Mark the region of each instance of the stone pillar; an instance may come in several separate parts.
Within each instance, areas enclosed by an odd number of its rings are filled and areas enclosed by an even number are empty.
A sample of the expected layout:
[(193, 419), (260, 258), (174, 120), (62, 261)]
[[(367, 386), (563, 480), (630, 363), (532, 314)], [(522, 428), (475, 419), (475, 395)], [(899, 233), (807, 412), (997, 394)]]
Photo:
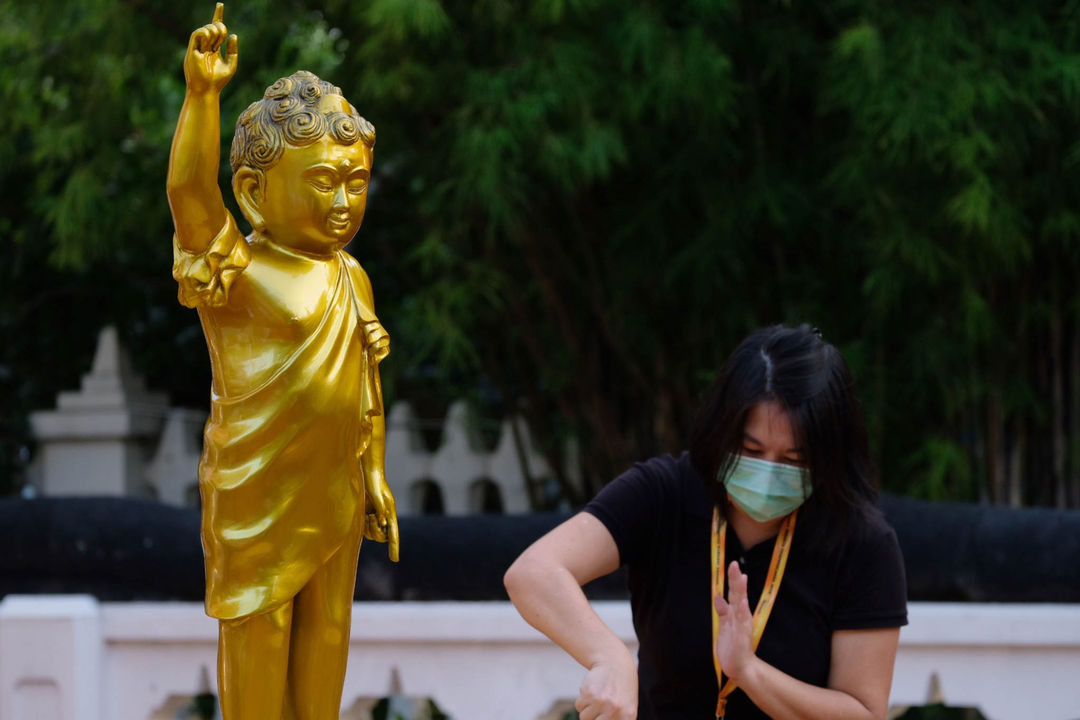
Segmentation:
[(208, 417), (205, 412), (182, 408), (174, 408), (169, 410), (157, 449), (146, 470), (146, 478), (154, 490), (154, 494), (161, 502), (178, 507), (198, 507), (198, 468), (202, 447), (202, 433)]
[(30, 419), (34, 436), (38, 440), (42, 459), (42, 493), (48, 496), (71, 495), (147, 496), (151, 494), (145, 476), (145, 467), (150, 448), (159, 432), (168, 408), (166, 395), (147, 391), (142, 378), (134, 373), (126, 352), (120, 345), (115, 327), (103, 328), (100, 334), (91, 372), (83, 377), (80, 391), (59, 393), (56, 410), (33, 412)]
[(7, 596), (0, 604), (0, 716), (5, 720), (101, 720), (101, 672), (103, 652), (99, 605), (92, 596)]

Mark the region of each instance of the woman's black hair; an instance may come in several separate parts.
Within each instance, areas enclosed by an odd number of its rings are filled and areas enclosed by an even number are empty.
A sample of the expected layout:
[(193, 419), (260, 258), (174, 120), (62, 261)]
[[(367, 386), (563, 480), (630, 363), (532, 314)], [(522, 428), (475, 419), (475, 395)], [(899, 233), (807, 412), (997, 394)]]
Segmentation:
[(872, 473), (865, 425), (848, 366), (836, 347), (824, 341), (816, 330), (805, 324), (795, 328), (778, 325), (758, 330), (742, 341), (725, 363), (694, 419), (689, 448), (692, 460), (722, 513), (727, 499), (724, 482), (744, 444), (744, 428), (750, 410), (762, 401), (776, 400), (788, 414), (814, 490), (806, 505), (827, 522), (826, 546), (837, 546), (852, 515), (876, 516), (877, 487)]

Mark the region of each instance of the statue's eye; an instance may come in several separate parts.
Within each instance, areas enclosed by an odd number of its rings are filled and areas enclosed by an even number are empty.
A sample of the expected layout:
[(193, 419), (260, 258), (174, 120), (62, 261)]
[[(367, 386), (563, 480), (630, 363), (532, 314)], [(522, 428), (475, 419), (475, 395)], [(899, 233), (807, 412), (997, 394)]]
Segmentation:
[(321, 192), (330, 192), (333, 188), (333, 183), (330, 177), (322, 175), (316, 175), (308, 177), (308, 182), (317, 190)]
[(365, 192), (367, 188), (367, 182), (363, 180), (351, 180), (348, 185), (348, 193), (355, 195), (359, 195)]

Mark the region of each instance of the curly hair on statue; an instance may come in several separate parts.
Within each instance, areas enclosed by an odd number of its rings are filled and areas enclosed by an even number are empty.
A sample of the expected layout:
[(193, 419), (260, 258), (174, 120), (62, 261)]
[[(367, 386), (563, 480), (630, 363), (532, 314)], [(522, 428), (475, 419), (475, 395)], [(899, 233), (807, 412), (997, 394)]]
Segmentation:
[(376, 129), (349, 104), (350, 112), (334, 111), (326, 113), (318, 107), (322, 96), (343, 96), (340, 88), (324, 81), (308, 71), (299, 71), (288, 77), (281, 78), (266, 89), (263, 98), (251, 104), (238, 118), (230, 154), (230, 162), (233, 173), (243, 166), (265, 171), (277, 162), (286, 146), (301, 147), (312, 144), (328, 133), (339, 144), (350, 145), (361, 139), (368, 147), (374, 147)]

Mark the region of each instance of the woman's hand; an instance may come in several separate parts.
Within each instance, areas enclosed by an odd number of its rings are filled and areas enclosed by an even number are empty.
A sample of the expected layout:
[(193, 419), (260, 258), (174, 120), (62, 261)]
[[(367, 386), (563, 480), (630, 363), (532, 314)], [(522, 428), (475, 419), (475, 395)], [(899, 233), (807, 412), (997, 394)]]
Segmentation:
[(729, 602), (717, 597), (715, 603), (720, 619), (716, 650), (724, 674), (738, 685), (763, 713), (778, 720), (828, 717), (849, 720), (865, 720), (885, 718), (899, 636), (899, 628), (839, 631), (833, 633), (828, 687), (818, 687), (796, 679), (757, 657), (752, 648), (753, 620), (747, 597), (747, 576), (740, 571), (737, 563), (732, 562), (728, 568)]
[(739, 684), (746, 671), (756, 658), (752, 645), (753, 625), (753, 617), (748, 603), (747, 592), (748, 577), (740, 571), (738, 563), (733, 561), (728, 568), (728, 578), (730, 602), (719, 596), (714, 600), (720, 620), (720, 624), (716, 646), (717, 656), (725, 676)]
[(581, 720), (637, 720), (638, 690), (637, 669), (628, 652), (626, 657), (610, 661), (600, 661), (589, 669), (581, 685), (579, 697), (575, 704)]

